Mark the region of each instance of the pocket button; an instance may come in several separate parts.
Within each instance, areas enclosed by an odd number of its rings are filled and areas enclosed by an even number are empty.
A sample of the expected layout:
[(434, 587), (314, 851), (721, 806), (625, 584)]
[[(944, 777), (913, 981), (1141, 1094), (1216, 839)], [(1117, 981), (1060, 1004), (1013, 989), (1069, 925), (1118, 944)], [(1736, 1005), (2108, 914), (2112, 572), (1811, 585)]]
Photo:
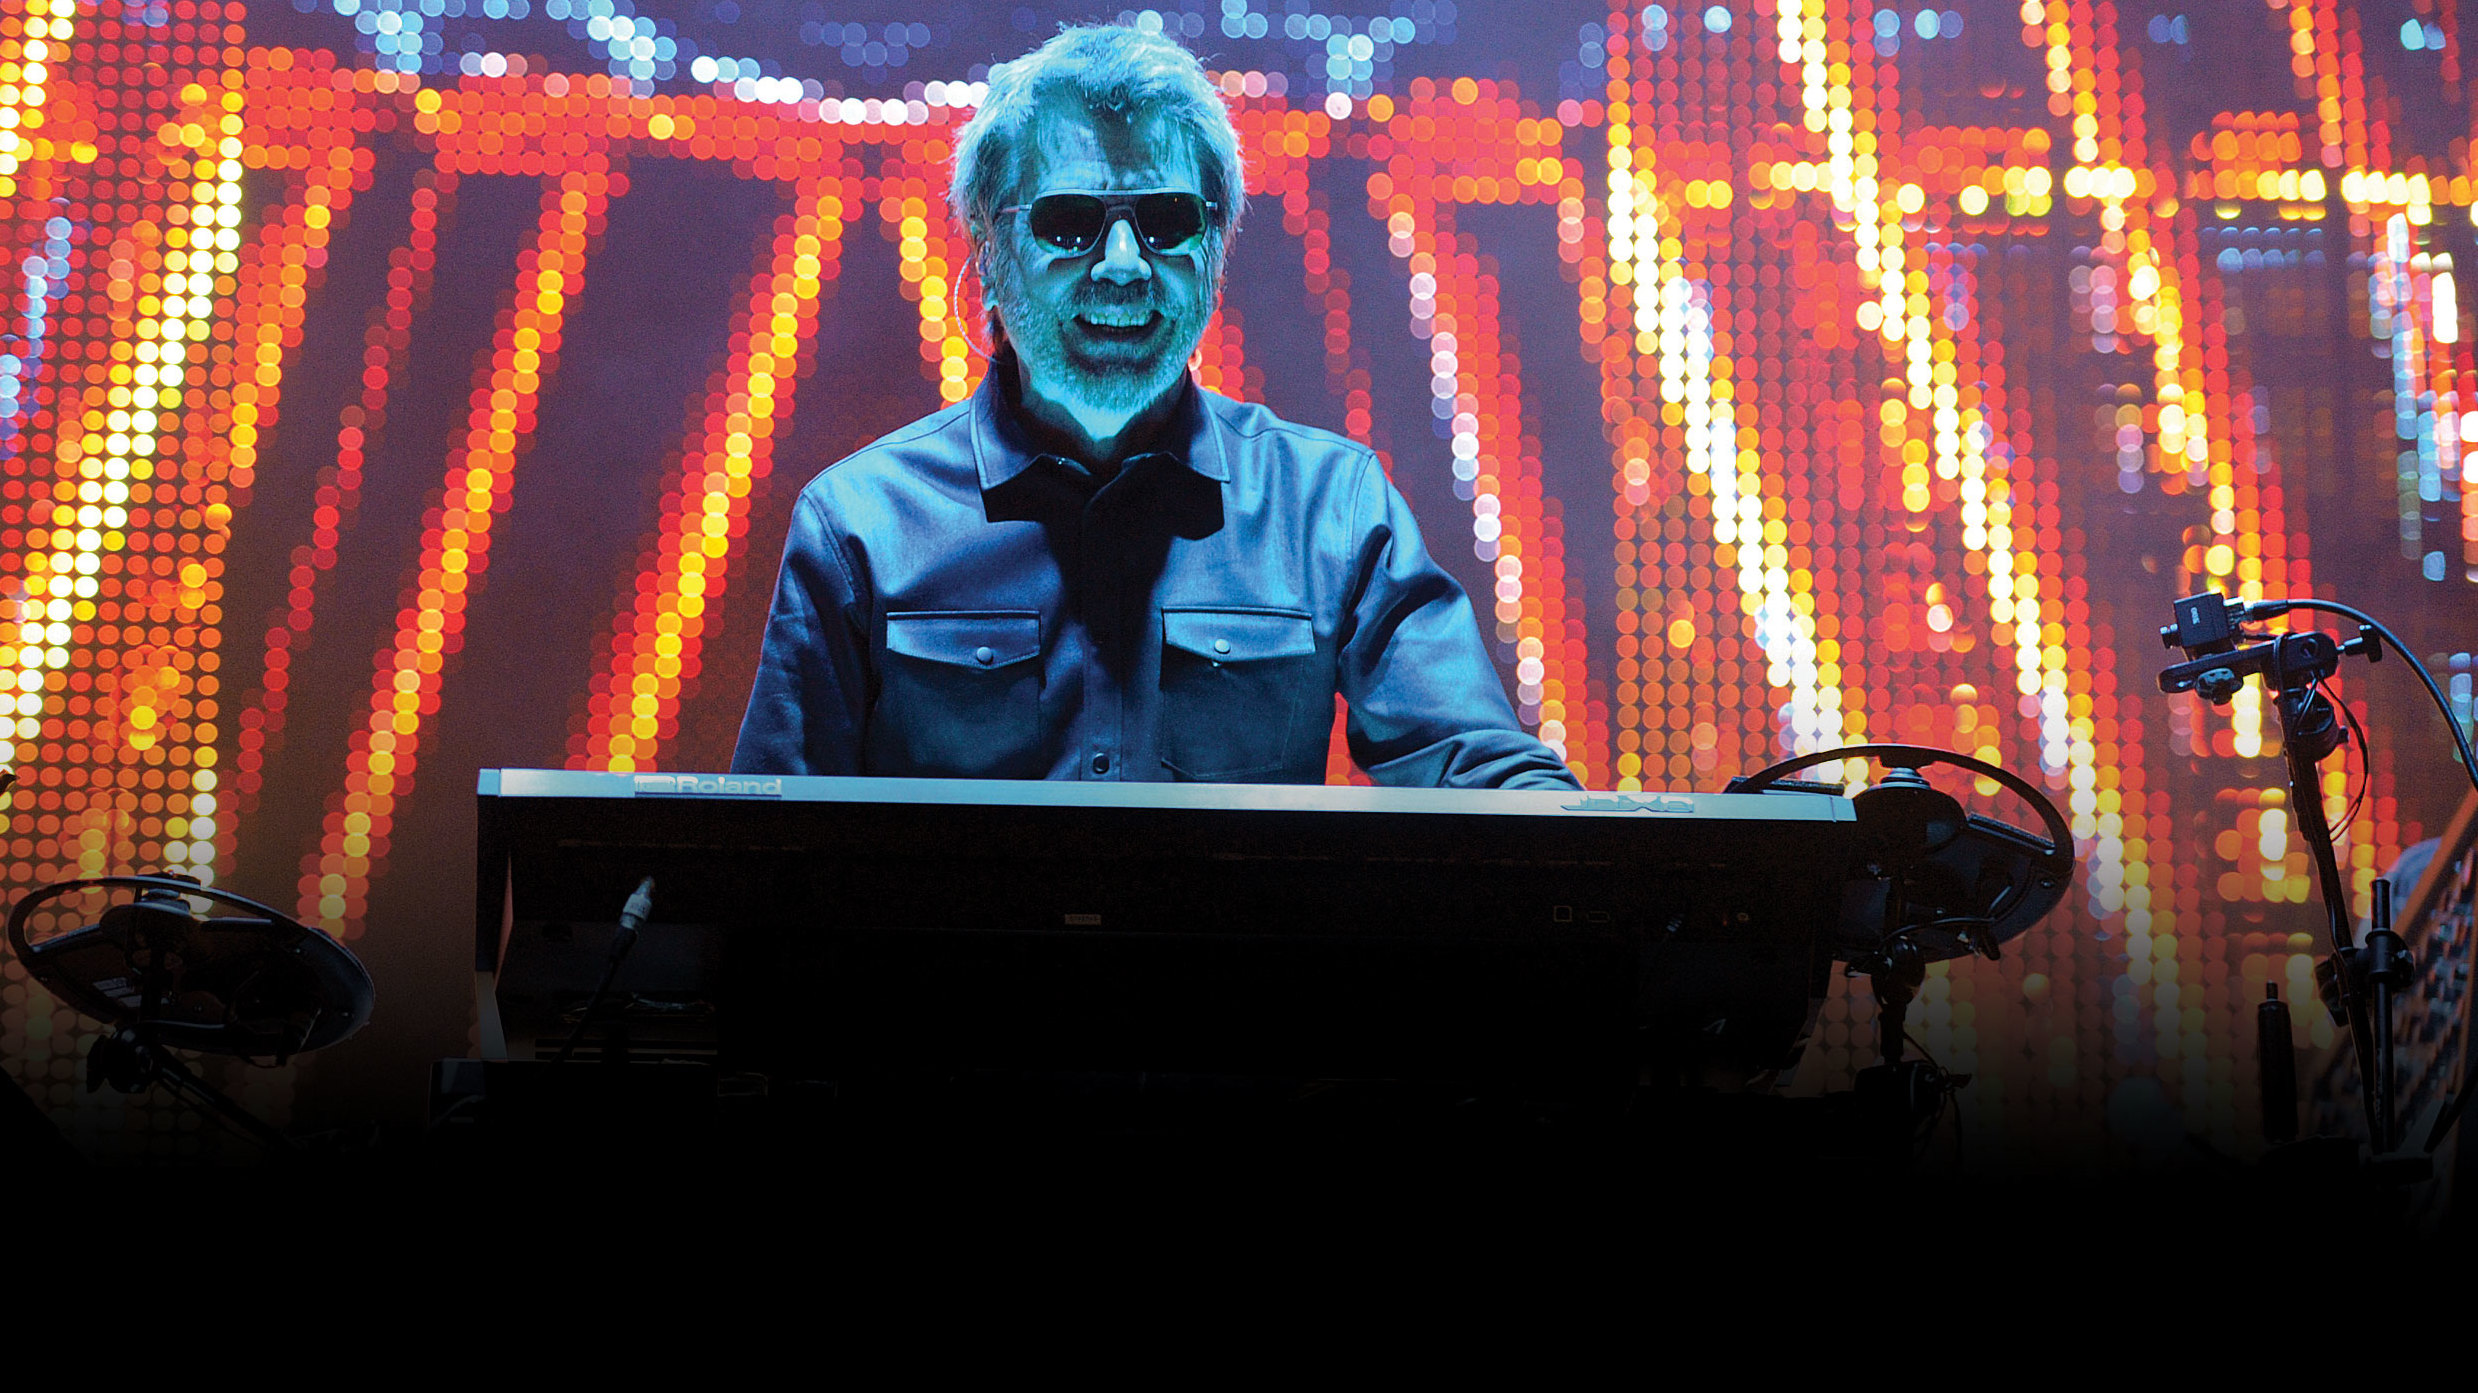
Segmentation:
[(976, 662), (984, 666), (988, 666), (994, 662), (995, 654), (993, 649), (987, 646), (982, 646), (975, 649), (974, 656)]
[(1228, 654), (1231, 650), (1231, 644), (1227, 638), (1216, 638), (1212, 645), (1217, 654)]

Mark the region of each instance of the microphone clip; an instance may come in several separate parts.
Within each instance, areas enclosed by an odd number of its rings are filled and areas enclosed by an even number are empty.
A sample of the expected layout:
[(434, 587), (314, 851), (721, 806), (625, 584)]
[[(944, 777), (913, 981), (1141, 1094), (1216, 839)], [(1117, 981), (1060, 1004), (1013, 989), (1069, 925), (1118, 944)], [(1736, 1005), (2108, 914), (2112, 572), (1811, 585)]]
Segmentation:
[(2344, 642), (2310, 629), (2272, 636), (2249, 626), (2291, 610), (2288, 601), (2241, 601), (2205, 591), (2173, 602), (2175, 622), (2159, 630), (2164, 647), (2185, 652), (2187, 659), (2161, 670), (2158, 687), (2170, 695), (2192, 690), (2216, 705), (2224, 705), (2236, 695), (2248, 675), (2259, 675), (2274, 693), (2308, 690), (2337, 671), (2341, 658), (2362, 655), (2372, 662), (2381, 661), (2381, 642), (2371, 626), (2361, 626), (2358, 636)]

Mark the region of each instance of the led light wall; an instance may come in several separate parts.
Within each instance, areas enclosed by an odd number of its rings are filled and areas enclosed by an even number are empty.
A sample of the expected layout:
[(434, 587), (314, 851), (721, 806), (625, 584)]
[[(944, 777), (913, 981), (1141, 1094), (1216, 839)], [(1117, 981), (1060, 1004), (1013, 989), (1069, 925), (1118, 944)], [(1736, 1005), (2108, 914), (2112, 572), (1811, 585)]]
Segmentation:
[[(1199, 379), (1374, 445), (1472, 598), (1518, 714), (1592, 787), (1708, 789), (1787, 754), (1888, 739), (1952, 747), (2033, 776), (2070, 812), (2086, 870), (2065, 910), (1998, 960), (1938, 966), (1914, 1028), (1939, 1060), (1976, 1076), (1962, 1110), (1988, 1138), (2069, 1135), (2123, 1158), (2168, 1126), (2243, 1144), (2252, 1007), (2268, 981), (2308, 998), (2312, 879), (2278, 775), (2274, 718), (2251, 690), (2225, 710), (2156, 693), (2156, 628), (2179, 593), (2345, 597), (2424, 635), (2467, 719), (2466, 627), (2478, 565), (2469, 335), (2455, 281), (2478, 199), (2452, 7), (2380, 20), (2330, 0), (2198, 12), (2064, 0), (1907, 7), (1860, 0), (1503, 7), (1421, 0), (1366, 13), (1222, 0), (1122, 16), (1204, 52), (1244, 136), (1253, 209)], [(837, 454), (972, 391), (985, 367), (967, 246), (942, 204), (951, 142), (995, 62), (1033, 45), (1060, 15), (957, 7), (891, 25), (771, 0), (706, 0), (643, 14), (616, 0), (0, 1), (0, 756), (24, 774), (0, 813), (0, 888), (169, 866), (270, 901), (384, 957), (464, 914), (459, 807), (478, 764), (672, 769), (726, 758), (792, 494)], [(2336, 683), (2379, 737), (2325, 776), (2358, 910), (2376, 873), (2450, 810), (2440, 727), (2382, 674)], [(7, 968), (0, 1049), (42, 1102), (94, 1129), (180, 1130), (169, 1110), (86, 1101), (74, 1075), (90, 1028)], [(1868, 1058), (1871, 1007), (1837, 995), (1796, 1087), (1838, 1087)], [(581, 582), (580, 601), (508, 634), (507, 547)], [(583, 456), (574, 418), (646, 403), (642, 439)], [(299, 1080), (256, 1071), (244, 1096), (280, 1121)], [(456, 983), (407, 969), (382, 1000), (453, 999)], [(1362, 778), (1337, 740), (1328, 777)]]

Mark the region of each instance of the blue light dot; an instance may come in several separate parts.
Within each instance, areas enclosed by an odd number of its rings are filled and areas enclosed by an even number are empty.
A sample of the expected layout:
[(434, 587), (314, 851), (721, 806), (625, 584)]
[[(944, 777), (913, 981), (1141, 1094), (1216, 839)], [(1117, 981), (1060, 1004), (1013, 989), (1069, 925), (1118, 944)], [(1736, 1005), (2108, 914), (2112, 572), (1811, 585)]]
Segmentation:
[(1703, 17), (1704, 26), (1710, 32), (1718, 34), (1730, 32), (1732, 22), (1732, 16), (1725, 6), (1713, 5), (1705, 11)]
[(1939, 26), (1939, 17), (1935, 11), (1921, 10), (1914, 20), (1914, 28), (1919, 37), (1929, 39), (1937, 37)]
[(2414, 18), (2403, 23), (2400, 30), (2400, 40), (2405, 48), (2414, 51), (2423, 49), (2425, 45), (2425, 37), (2423, 26)]

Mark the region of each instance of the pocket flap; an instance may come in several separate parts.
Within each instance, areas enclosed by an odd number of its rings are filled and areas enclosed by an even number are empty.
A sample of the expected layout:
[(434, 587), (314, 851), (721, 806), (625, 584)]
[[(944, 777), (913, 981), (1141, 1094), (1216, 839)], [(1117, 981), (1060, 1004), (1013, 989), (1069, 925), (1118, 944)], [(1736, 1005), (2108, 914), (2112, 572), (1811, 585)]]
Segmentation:
[(1038, 658), (1040, 651), (1039, 615), (1031, 612), (904, 612), (887, 614), (887, 650), (912, 658), (976, 669), (994, 669)]
[(1214, 662), (1241, 662), (1304, 656), (1316, 652), (1312, 618), (1303, 613), (1276, 610), (1164, 609), (1163, 614), (1165, 644)]

